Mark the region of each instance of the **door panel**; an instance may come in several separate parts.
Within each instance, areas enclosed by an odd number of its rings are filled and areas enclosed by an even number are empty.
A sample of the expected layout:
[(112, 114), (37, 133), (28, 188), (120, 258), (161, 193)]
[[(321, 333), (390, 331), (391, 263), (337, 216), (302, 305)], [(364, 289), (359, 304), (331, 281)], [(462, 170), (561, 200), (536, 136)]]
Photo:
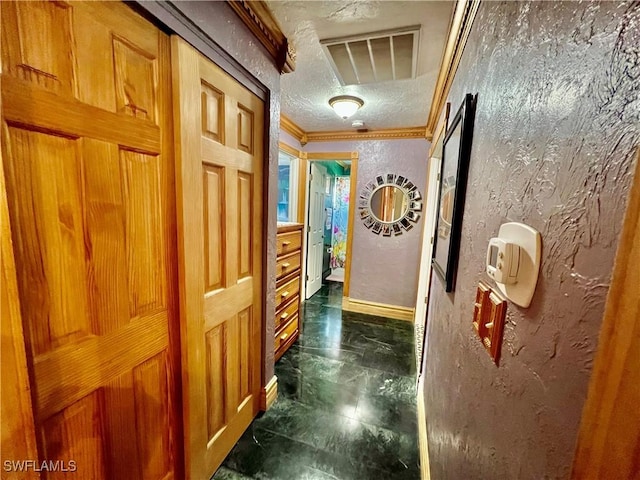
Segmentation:
[(259, 410), (259, 396), (261, 385), (262, 313), (262, 188), (264, 103), (176, 36), (172, 40), (175, 105), (180, 108), (175, 113), (178, 174), (178, 234), (182, 312), (183, 392), (185, 428), (187, 477), (194, 479), (210, 478)]
[[(176, 257), (171, 231), (174, 213), (173, 168), (170, 139), (171, 132), (168, 37), (120, 3), (2, 2), (2, 144), (22, 318), (31, 374), (36, 432), (40, 459), (75, 461), (81, 478), (173, 478), (177, 464), (175, 394), (169, 343), (171, 323), (175, 320), (175, 296), (169, 259)], [(61, 473), (49, 472), (44, 478), (57, 478)]]
[(307, 283), (305, 291), (307, 300), (322, 287), (322, 266), (324, 247), (324, 225), (325, 203), (325, 179), (326, 169), (312, 162), (311, 167), (311, 175), (309, 203), (309, 224), (307, 258)]

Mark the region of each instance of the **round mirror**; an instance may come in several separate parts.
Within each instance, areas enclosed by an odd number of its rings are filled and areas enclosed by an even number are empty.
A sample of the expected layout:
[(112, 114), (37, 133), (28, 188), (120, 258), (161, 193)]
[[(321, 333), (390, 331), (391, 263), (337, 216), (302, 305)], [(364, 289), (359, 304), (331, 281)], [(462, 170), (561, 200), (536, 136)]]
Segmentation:
[(398, 221), (404, 217), (408, 210), (409, 204), (409, 199), (407, 193), (402, 189), (394, 185), (386, 185), (379, 186), (372, 194), (370, 200), (370, 210), (373, 217), (380, 222), (385, 223), (393, 223)]
[(370, 181), (363, 187), (358, 200), (358, 207), (361, 219), (365, 227), (374, 233), (386, 236), (401, 235), (403, 231), (407, 231), (413, 228), (413, 224), (418, 222), (422, 208), (421, 195), (416, 186), (406, 176), (394, 174), (376, 175), (375, 180)]

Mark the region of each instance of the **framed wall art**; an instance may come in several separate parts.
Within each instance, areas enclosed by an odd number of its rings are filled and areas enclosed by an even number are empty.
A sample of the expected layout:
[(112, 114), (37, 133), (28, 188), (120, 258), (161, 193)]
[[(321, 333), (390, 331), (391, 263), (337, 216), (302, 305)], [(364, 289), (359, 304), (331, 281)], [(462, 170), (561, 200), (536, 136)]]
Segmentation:
[(454, 291), (460, 242), (460, 237), (469, 164), (472, 142), (477, 95), (467, 94), (463, 102), (445, 133), (439, 192), (432, 264), (435, 271), (444, 283), (446, 292)]

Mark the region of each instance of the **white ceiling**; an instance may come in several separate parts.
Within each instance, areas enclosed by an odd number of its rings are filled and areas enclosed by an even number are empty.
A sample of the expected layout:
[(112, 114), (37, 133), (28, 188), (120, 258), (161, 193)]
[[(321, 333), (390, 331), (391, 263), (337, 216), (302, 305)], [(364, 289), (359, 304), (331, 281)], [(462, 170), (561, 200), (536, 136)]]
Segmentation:
[[(454, 5), (454, 1), (384, 1), (362, 0), (336, 1), (271, 1), (267, 3), (285, 34), (296, 50), (296, 70), (292, 73), (284, 74), (281, 79), (281, 111), (305, 131), (354, 130), (351, 126), (352, 120), (362, 120), (369, 129), (424, 126), (426, 122), (448, 31), (450, 19)], [(318, 40), (362, 34), (420, 24), (421, 28), (416, 78), (365, 85), (341, 86)], [(356, 95), (366, 103), (352, 118), (344, 120), (337, 116), (327, 102), (331, 97), (343, 94)]]

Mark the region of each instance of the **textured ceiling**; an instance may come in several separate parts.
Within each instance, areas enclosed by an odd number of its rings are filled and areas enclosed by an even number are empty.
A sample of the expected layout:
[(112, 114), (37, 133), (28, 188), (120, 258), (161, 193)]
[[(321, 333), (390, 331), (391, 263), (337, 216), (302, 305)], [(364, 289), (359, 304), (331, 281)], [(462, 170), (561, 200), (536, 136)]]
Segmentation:
[[(344, 1), (266, 1), (285, 34), (296, 49), (297, 55), (295, 72), (281, 76), (281, 111), (306, 131), (351, 130), (351, 121), (362, 120), (369, 129), (422, 126), (426, 123), (454, 3), (435, 1), (387, 1), (354, 0)], [(355, 35), (409, 26), (422, 25), (418, 54), (417, 79), (403, 80), (364, 85), (341, 86), (319, 42), (322, 39)], [(354, 116), (346, 120), (339, 118), (327, 103), (330, 98), (342, 94), (350, 94), (362, 98), (365, 104)]]

